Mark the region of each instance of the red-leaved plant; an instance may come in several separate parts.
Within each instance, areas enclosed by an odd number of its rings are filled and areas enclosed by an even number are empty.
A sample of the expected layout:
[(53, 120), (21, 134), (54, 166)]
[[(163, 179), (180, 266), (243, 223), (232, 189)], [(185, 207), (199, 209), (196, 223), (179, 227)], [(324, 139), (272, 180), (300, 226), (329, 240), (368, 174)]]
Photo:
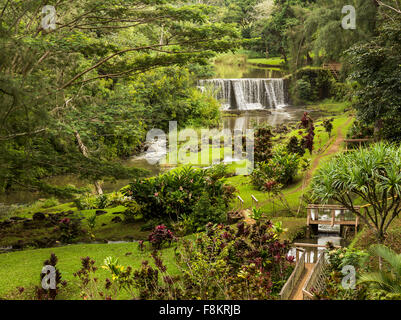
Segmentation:
[(171, 244), (174, 240), (175, 242), (176, 238), (172, 232), (164, 225), (159, 225), (155, 227), (155, 228), (149, 236), (148, 239), (151, 244), (153, 248), (159, 250), (166, 243)]

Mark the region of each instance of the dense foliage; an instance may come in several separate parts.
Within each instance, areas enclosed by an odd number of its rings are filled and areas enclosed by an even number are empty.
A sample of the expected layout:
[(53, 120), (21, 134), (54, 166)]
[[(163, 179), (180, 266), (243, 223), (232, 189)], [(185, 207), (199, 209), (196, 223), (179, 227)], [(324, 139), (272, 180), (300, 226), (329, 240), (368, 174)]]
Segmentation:
[(274, 150), (272, 158), (266, 162), (261, 162), (257, 164), (251, 175), (252, 182), (258, 189), (263, 190), (270, 190), (272, 187), (272, 185), (279, 184), (286, 186), (291, 183), (294, 179), (298, 171), (300, 160), (299, 154), (293, 153), (289, 153), (284, 146), (280, 146), (282, 147), (278, 147)]
[(152, 256), (155, 267), (147, 261), (143, 261), (141, 266), (137, 269), (120, 265), (117, 259), (107, 258), (103, 267), (111, 273), (111, 280), (106, 280), (105, 286), (93, 286), (95, 270), (93, 266), (93, 261), (88, 258), (83, 259), (83, 268), (78, 273), (83, 275), (80, 286), (84, 297), (88, 299), (113, 299), (122, 291), (127, 292), (133, 299), (207, 299), (211, 300), (220, 299), (277, 299), (279, 292), (292, 271), (294, 263), (292, 257), (287, 256), (289, 247), (287, 242), (279, 242), (279, 233), (275, 231), (272, 224), (269, 222), (264, 224), (259, 223), (249, 226), (242, 223), (237, 226), (237, 230), (229, 226), (209, 224), (205, 233), (200, 234), (195, 241), (181, 240), (178, 245), (180, 249), (176, 251), (176, 263), (180, 271), (180, 276), (171, 276), (159, 253), (153, 251)]
[(356, 97), (353, 105), (358, 112), (358, 116), (365, 124), (374, 125), (376, 136), (395, 141), (400, 141), (401, 133), (401, 89), (400, 85), (401, 73), (401, 14), (399, 14), (391, 19), (387, 19), (379, 29), (379, 34), (375, 38), (368, 42), (360, 44), (347, 51), (352, 72), (350, 78), (358, 82), (358, 86), (355, 93)]
[[(316, 174), (313, 179), (312, 184), (313, 196), (322, 201), (335, 200), (343, 205), (357, 216), (361, 217), (366, 224), (375, 230), (379, 242), (383, 240), (390, 225), (399, 215), (401, 211), (401, 147), (394, 145), (390, 145), (383, 143), (379, 143), (365, 149), (359, 149), (353, 152), (340, 154), (322, 167)], [(355, 201), (358, 196), (366, 205), (360, 211), (355, 208)]]
[(124, 194), (141, 206), (140, 213), (145, 220), (155, 220), (168, 222), (177, 221), (184, 219), (189, 219), (188, 223), (192, 223), (195, 230), (204, 227), (205, 224), (210, 221), (215, 223), (224, 221), (226, 210), (230, 201), (233, 197), (235, 189), (227, 185), (207, 170), (196, 169), (185, 167), (182, 169), (147, 179), (138, 179), (134, 181), (124, 190)]
[[(10, 190), (15, 187), (43, 191), (60, 195), (68, 195), (77, 190), (71, 187), (54, 187), (43, 181), (42, 177), (71, 173), (94, 183), (98, 193), (102, 193), (100, 180), (137, 177), (140, 172), (136, 169), (122, 167), (119, 163), (111, 161), (117, 157), (130, 155), (141, 142), (147, 129), (166, 120), (186, 119), (184, 124), (199, 122), (201, 116), (212, 123), (217, 115), (215, 101), (201, 95), (193, 89), (186, 69), (168, 68), (159, 72), (160, 67), (204, 65), (216, 54), (237, 47), (238, 33), (234, 26), (212, 20), (215, 8), (201, 4), (186, 4), (173, 0), (168, 2), (161, 0), (148, 1), (136, 0), (112, 1), (87, 0), (81, 1), (48, 1), (46, 5), (54, 5), (56, 12), (56, 24), (54, 29), (46, 29), (42, 22), (43, 3), (35, 0), (21, 1), (0, 1), (0, 123), (0, 191)], [(161, 113), (161, 99), (166, 99), (166, 109)], [(138, 77), (142, 73), (152, 70), (146, 76)]]

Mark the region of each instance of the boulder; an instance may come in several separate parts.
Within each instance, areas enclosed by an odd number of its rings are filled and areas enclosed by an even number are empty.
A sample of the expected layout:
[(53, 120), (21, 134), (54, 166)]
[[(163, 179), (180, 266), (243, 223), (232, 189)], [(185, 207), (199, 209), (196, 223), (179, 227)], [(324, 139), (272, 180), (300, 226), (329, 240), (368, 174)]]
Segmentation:
[(122, 220), (121, 218), (117, 216), (118, 217), (114, 217), (111, 221), (115, 223), (119, 223), (123, 221)]
[(46, 215), (44, 213), (40, 212), (35, 212), (37, 213), (34, 213), (32, 217), (34, 221), (42, 221), (46, 219)]

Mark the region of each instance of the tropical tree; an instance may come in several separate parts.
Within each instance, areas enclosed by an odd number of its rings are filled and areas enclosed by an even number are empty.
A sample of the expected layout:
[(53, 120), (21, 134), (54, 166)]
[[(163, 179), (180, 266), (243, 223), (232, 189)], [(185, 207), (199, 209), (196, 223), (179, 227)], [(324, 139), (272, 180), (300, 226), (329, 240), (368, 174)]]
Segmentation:
[(382, 8), (381, 15), (384, 22), (379, 29), (379, 35), (367, 43), (363, 43), (355, 46), (347, 51), (348, 61), (351, 70), (350, 79), (357, 82), (353, 106), (357, 111), (358, 118), (366, 124), (373, 124), (375, 128), (375, 135), (387, 139), (395, 141), (400, 141), (401, 137), (401, 90), (400, 82), (401, 74), (401, 15), (393, 13), (393, 10)]
[[(108, 1), (90, 0), (60, 0), (44, 1), (30, 0), (18, 1), (0, 0), (0, 192), (11, 189), (16, 186), (30, 190), (63, 193), (68, 190), (53, 187), (43, 182), (43, 177), (61, 174), (75, 174), (86, 180), (94, 182), (98, 193), (102, 193), (101, 184), (97, 181), (104, 179), (132, 178), (139, 174), (138, 170), (126, 168), (110, 160), (122, 150), (123, 156), (130, 152), (126, 146), (137, 145), (148, 128), (147, 106), (152, 104), (152, 94), (144, 105), (138, 105), (145, 94), (138, 95), (138, 75), (150, 70), (174, 66), (185, 66), (189, 64), (205, 64), (218, 52), (224, 52), (236, 47), (239, 33), (232, 25), (212, 22), (214, 8), (206, 5), (185, 4), (180, 1), (148, 0), (112, 0)], [(197, 108), (189, 101), (194, 95), (187, 99), (185, 91), (179, 107), (171, 106), (170, 120), (175, 120), (176, 109)]]
[(401, 294), (401, 254), (398, 254), (389, 248), (383, 245), (372, 245), (369, 250), (371, 255), (380, 258), (384, 262), (388, 268), (388, 270), (382, 269), (375, 272), (365, 273), (361, 274), (359, 279), (359, 283), (371, 284), (374, 288), (382, 290), (391, 293)]
[[(317, 0), (315, 4), (305, 7), (299, 6), (293, 10), (295, 16), (299, 23), (288, 29), (286, 32), (292, 63), (296, 69), (303, 66), (306, 57), (306, 63), (318, 65), (323, 62), (340, 61), (345, 51), (357, 43), (369, 41), (374, 35), (377, 16), (377, 6), (373, 1), (359, 0)], [(346, 29), (342, 28), (342, 19), (346, 16), (342, 12), (342, 8), (347, 5), (351, 5), (355, 8), (356, 16), (356, 29)]]
[[(399, 215), (401, 211), (401, 147), (382, 143), (378, 143), (367, 149), (359, 149), (353, 152), (339, 154), (316, 172), (312, 182), (313, 197), (318, 200), (326, 202), (330, 200), (339, 202), (357, 216), (359, 216), (368, 226), (376, 231), (378, 241), (382, 242), (390, 225)], [(359, 210), (355, 207), (355, 200), (362, 201), (367, 204), (363, 206)]]

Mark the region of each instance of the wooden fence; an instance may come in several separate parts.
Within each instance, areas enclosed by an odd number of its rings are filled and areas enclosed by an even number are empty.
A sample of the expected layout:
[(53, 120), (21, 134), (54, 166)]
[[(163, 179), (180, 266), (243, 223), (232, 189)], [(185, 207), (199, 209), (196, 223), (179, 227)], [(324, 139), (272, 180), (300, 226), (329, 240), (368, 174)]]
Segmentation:
[(314, 296), (312, 291), (315, 290), (320, 291), (325, 289), (326, 283), (327, 278), (326, 271), (328, 264), (324, 251), (319, 257), (317, 262), (314, 266), (309, 277), (308, 278), (302, 290), (303, 294), (303, 300), (314, 300)]
[[(285, 284), (280, 292), (280, 299), (283, 300), (288, 300), (290, 297), (294, 289), (302, 275), (304, 271), (305, 267), (305, 250), (297, 248), (297, 256), (296, 265), (290, 277)], [(298, 250), (302, 252), (299, 256), (298, 251)]]

